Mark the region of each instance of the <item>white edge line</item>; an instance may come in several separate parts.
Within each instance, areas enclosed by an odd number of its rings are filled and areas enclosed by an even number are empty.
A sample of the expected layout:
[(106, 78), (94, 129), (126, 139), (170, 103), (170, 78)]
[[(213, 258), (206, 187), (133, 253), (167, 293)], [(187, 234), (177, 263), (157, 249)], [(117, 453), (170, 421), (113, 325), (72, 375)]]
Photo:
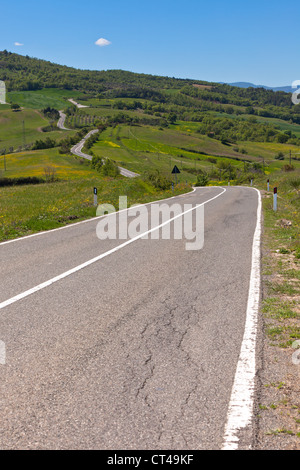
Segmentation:
[(131, 239), (104, 253), (61, 274), (30, 289), (7, 300), (1, 303), (0, 304), (0, 310), (28, 296), (49, 286), (54, 283), (63, 279), (108, 256), (118, 251), (128, 245), (166, 225), (170, 223), (177, 218), (181, 217), (185, 214), (195, 210), (199, 207), (203, 206), (208, 203), (219, 197), (226, 192), (226, 188), (219, 188), (224, 190), (217, 195), (201, 204), (199, 204), (192, 208), (180, 214), (179, 214), (165, 222)]
[[(64, 226), (49, 230), (39, 232), (14, 239), (8, 240), (0, 243), (0, 247), (9, 244), (21, 241), (39, 236), (50, 234), (58, 231), (71, 228), (83, 224), (90, 223), (95, 221), (105, 216), (98, 216), (87, 219), (74, 223), (68, 224)], [(185, 193), (181, 195), (173, 196), (172, 197), (154, 201), (149, 202), (144, 204), (140, 204), (134, 207), (139, 207), (145, 205), (153, 204), (153, 203), (172, 199), (191, 194), (198, 189), (202, 189), (199, 187), (194, 187), (192, 191)], [(127, 208), (117, 212), (120, 213), (129, 209)], [(215, 186), (211, 186), (208, 188), (219, 188), (221, 187)]]
[(222, 450), (238, 450), (239, 446), (239, 432), (250, 425), (253, 418), (253, 412), (255, 388), (256, 364), (256, 343), (259, 305), (260, 301), (260, 282), (261, 234), (261, 220), (262, 212), (261, 193), (255, 188), (251, 188), (257, 191), (258, 195), (257, 222), (253, 240), (251, 272), (244, 335), (232, 390), (227, 417), (227, 422), (225, 427)]

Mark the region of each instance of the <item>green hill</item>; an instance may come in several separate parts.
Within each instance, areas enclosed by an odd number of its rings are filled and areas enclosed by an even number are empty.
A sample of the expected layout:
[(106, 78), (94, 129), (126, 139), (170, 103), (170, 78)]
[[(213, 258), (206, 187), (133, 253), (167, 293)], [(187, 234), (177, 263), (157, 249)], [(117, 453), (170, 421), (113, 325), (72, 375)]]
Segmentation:
[[(4, 51), (0, 53), (0, 79), (5, 82), (7, 89), (7, 104), (0, 106), (0, 178), (2, 182), (0, 204), (0, 240), (55, 227), (94, 215), (93, 188), (97, 187), (100, 201), (117, 204), (119, 194), (127, 194), (131, 203), (148, 201), (187, 191), (191, 184), (207, 182), (212, 185), (248, 184), (252, 178), (256, 184), (262, 184), (268, 176), (272, 181), (279, 175), (291, 175), (297, 182), (300, 164), (300, 107), (292, 104), (290, 94), (257, 88), (244, 89), (216, 83), (132, 73), (120, 70), (100, 71), (80, 70)], [(105, 158), (142, 175), (132, 180), (119, 176), (106, 176), (101, 170), (101, 163)], [(94, 167), (88, 161), (72, 156), (69, 149), (89, 131), (96, 128), (100, 130), (85, 146), (84, 151), (94, 157)], [(180, 170), (179, 185), (172, 189), (172, 169), (176, 165)], [(57, 122), (61, 109), (66, 115), (65, 130), (58, 129)], [(20, 186), (25, 178), (34, 178), (40, 184)], [(79, 109), (70, 99), (84, 106)]]
[[(7, 105), (0, 105), (0, 154), (41, 148), (54, 147), (57, 152), (67, 153), (71, 147), (71, 138), (79, 131), (84, 132), (97, 127), (101, 129), (97, 142), (93, 142), (87, 151), (102, 158), (110, 158), (123, 165), (140, 173), (154, 169), (166, 172), (175, 161), (181, 167), (184, 179), (191, 181), (199, 171), (210, 172), (211, 177), (220, 180), (235, 176), (242, 176), (241, 172), (271, 172), (292, 162), (297, 166), (300, 153), (300, 106), (292, 105), (291, 94), (258, 88), (240, 88), (223, 84), (134, 73), (120, 70), (97, 71), (76, 69), (29, 57), (4, 51), (0, 53), (0, 80), (5, 81), (7, 88), (7, 102), (22, 107), (17, 112), (7, 109)], [(45, 112), (45, 108), (64, 110), (67, 116), (66, 127), (72, 131), (57, 130), (57, 117)], [(86, 107), (78, 109), (69, 99), (75, 100)], [(235, 171), (226, 172), (226, 165)]]

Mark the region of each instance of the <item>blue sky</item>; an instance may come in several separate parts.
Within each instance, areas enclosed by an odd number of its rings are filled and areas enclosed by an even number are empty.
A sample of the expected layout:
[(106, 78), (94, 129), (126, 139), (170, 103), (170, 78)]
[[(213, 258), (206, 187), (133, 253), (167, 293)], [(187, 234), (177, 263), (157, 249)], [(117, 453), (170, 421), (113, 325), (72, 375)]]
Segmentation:
[[(245, 81), (272, 86), (290, 85), (293, 81), (300, 80), (298, 49), (300, 35), (299, 20), (300, 4), (293, 0), (286, 3), (276, 0), (245, 1), (237, 0), (220, 1), (184, 0), (155, 0), (144, 2), (140, 0), (84, 0), (52, 0), (48, 2), (15, 0), (0, 6), (0, 49), (31, 56), (78, 68), (98, 70), (117, 69), (174, 77), (227, 82)], [(98, 46), (94, 43), (101, 38), (109, 41), (107, 45)]]

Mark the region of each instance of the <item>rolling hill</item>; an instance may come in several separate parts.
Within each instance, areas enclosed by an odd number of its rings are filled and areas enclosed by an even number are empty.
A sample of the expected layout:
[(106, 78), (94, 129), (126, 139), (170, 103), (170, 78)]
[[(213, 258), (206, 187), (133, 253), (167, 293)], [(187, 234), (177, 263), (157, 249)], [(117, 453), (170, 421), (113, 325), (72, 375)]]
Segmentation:
[[(249, 178), (248, 172), (273, 171), (292, 161), (297, 165), (300, 152), (300, 106), (293, 105), (289, 94), (260, 88), (242, 88), (225, 84), (211, 83), (198, 80), (180, 79), (135, 73), (119, 70), (98, 71), (76, 69), (38, 59), (2, 51), (0, 55), (0, 79), (7, 84), (7, 103), (20, 105), (19, 110), (9, 109), (9, 105), (0, 105), (0, 155), (51, 148), (58, 155), (65, 155), (84, 133), (95, 128), (100, 129), (97, 137), (85, 150), (96, 157), (113, 159), (117, 164), (141, 174), (156, 170), (168, 173), (171, 166), (176, 163), (182, 169), (182, 180), (193, 182), (199, 172), (208, 172), (212, 178), (218, 181), (237, 178)], [(66, 125), (69, 130), (58, 130), (55, 113), (63, 109), (67, 116)], [(72, 98), (86, 107), (80, 109), (70, 102)]]

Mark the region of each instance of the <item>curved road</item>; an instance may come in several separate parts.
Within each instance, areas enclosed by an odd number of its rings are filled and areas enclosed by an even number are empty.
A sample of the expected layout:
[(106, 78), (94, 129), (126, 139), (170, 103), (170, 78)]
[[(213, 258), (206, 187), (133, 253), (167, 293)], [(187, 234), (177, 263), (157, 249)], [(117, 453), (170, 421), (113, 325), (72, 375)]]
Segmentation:
[[(256, 365), (256, 329), (247, 341), (249, 326), (255, 322), (256, 313), (251, 307), (258, 294), (251, 291), (253, 268), (259, 259), (253, 256), (254, 241), (259, 247), (260, 239), (257, 230), (260, 218), (258, 192), (252, 188), (229, 187), (225, 188), (199, 188), (192, 193), (164, 201), (166, 206), (176, 204), (185, 209), (184, 204), (205, 204), (204, 248), (194, 251), (186, 251), (186, 240), (145, 237), (145, 223), (156, 204), (143, 205), (144, 215), (140, 236), (135, 239), (113, 239), (99, 240), (96, 235), (97, 224), (112, 219), (94, 219), (21, 239), (0, 244), (0, 339), (6, 347), (6, 363), (0, 365), (1, 419), (0, 444), (2, 449), (96, 449), (195, 450), (231, 448), (248, 449), (254, 442), (256, 430), (253, 415)], [(125, 211), (122, 216), (128, 215), (128, 228), (137, 227), (137, 220)], [(175, 221), (171, 213), (168, 219), (172, 230)]]
[[(87, 139), (93, 134), (98, 132), (98, 128), (94, 130), (90, 131), (80, 142), (74, 145), (71, 149), (71, 153), (77, 156), (87, 159), (91, 161), (92, 157), (89, 155), (82, 152), (82, 149)], [(120, 173), (121, 175), (129, 178), (133, 178), (141, 175), (138, 174), (133, 172), (122, 167), (119, 167)], [(65, 124), (66, 116), (62, 111), (59, 111), (60, 117), (57, 124), (58, 127), (63, 130), (71, 130), (67, 128), (66, 128), (64, 124)], [(69, 100), (79, 108), (88, 107), (86, 106), (80, 105), (74, 101), (70, 99)]]
[(71, 130), (67, 128), (66, 128), (64, 124), (65, 124), (66, 116), (62, 111), (59, 111), (60, 117), (57, 124), (58, 128), (64, 130)]

